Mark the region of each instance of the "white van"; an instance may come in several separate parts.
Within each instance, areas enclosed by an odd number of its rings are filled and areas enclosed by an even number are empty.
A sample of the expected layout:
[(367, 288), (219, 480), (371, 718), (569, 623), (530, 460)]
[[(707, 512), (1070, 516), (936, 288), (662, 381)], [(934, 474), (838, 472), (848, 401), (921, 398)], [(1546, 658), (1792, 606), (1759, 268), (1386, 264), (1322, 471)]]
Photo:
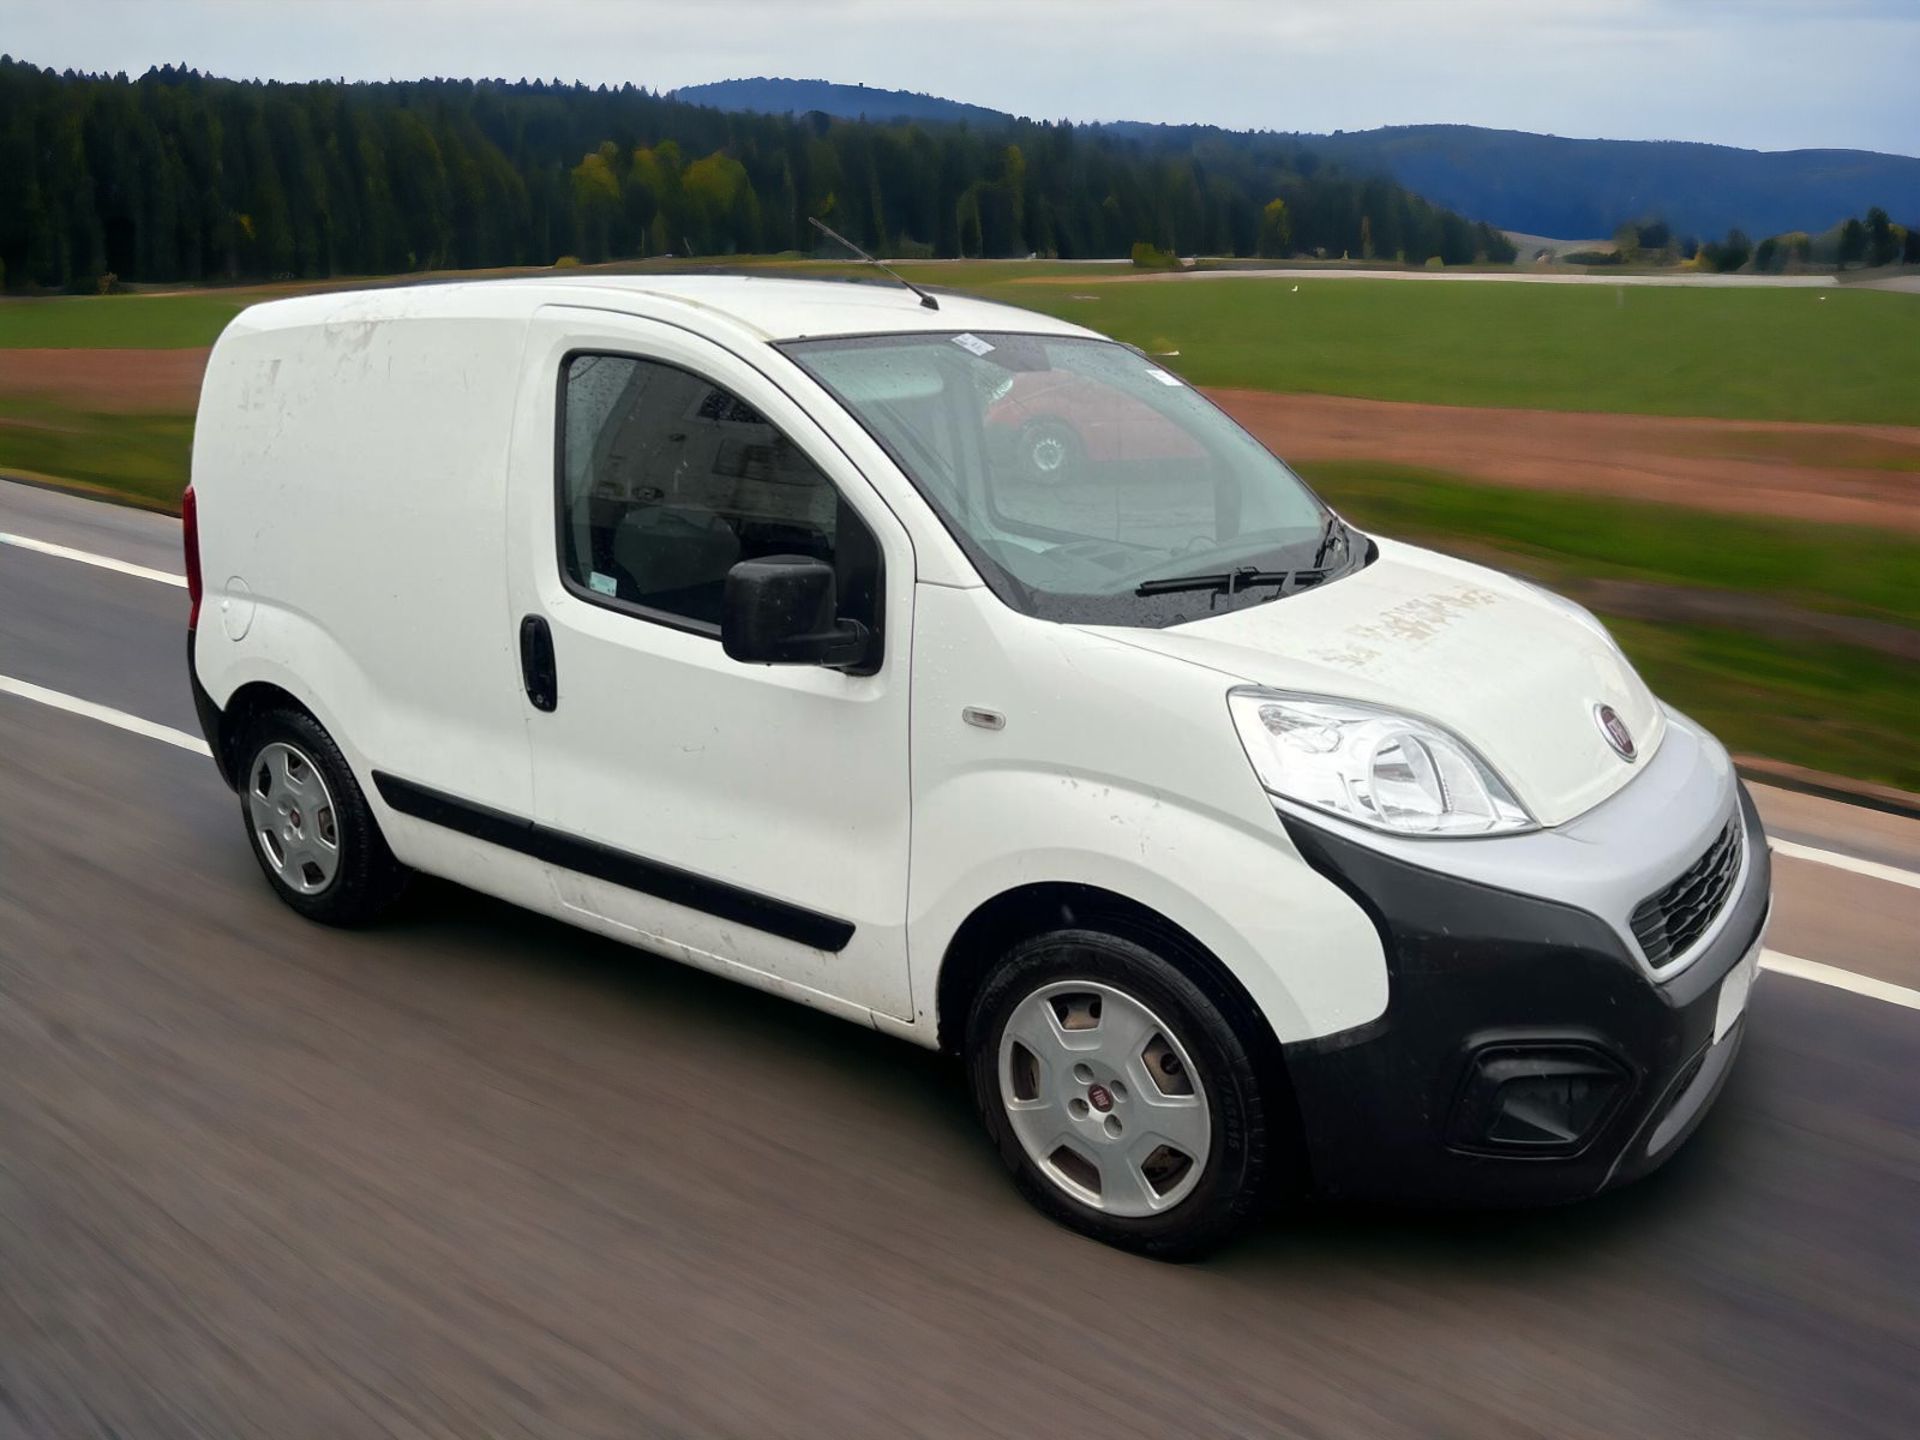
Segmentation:
[(218, 340), (203, 383), (186, 511), (194, 686), (204, 728), (267, 879), (295, 911), (331, 924), (368, 922), (421, 870), (963, 1057), (986, 1128), (1024, 1191), (1046, 1212), (1101, 1239), (1162, 1256), (1204, 1250), (1278, 1193), (1528, 1201), (1583, 1196), (1646, 1172), (1674, 1152), (1726, 1079), (1770, 904), (1769, 854), (1754, 810), (1719, 743), (1656, 699), (1591, 615), (1522, 581), (1354, 529), (1250, 436), (1155, 359), (1065, 322), (953, 295), (931, 307), (890, 286), (755, 277), (520, 280), (313, 296), (250, 308)]

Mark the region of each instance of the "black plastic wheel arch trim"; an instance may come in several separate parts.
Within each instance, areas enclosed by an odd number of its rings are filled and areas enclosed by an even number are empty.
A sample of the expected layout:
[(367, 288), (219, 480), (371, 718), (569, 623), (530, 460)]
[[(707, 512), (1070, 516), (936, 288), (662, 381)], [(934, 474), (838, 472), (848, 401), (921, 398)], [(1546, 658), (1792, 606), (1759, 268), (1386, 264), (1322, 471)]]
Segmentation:
[(229, 789), (238, 790), (239, 778), (226, 748), (222, 712), (199, 679), (195, 662), (196, 632), (190, 627), (187, 632), (187, 666), (196, 716), (211, 753), (213, 761), (223, 781)]
[(372, 778), (382, 799), (395, 811), (549, 863), (567, 870), (607, 882), (830, 953), (842, 951), (856, 932), (851, 923), (749, 890), (544, 826), (535, 821), (485, 806), (376, 770)]

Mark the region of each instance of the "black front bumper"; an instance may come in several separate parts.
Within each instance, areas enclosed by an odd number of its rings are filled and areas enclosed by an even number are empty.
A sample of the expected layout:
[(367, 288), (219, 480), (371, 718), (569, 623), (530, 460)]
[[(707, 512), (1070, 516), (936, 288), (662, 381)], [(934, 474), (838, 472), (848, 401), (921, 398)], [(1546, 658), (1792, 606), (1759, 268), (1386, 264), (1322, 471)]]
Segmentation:
[[(1701, 1119), (1727, 1077), (1743, 1034), (1742, 1022), (1713, 1044), (1720, 981), (1760, 941), (1771, 890), (1767, 841), (1743, 786), (1738, 795), (1749, 860), (1743, 881), (1728, 900), (1726, 920), (1704, 951), (1666, 984), (1652, 980), (1611, 925), (1585, 910), (1415, 867), (1326, 829), (1287, 818), (1287, 830), (1309, 864), (1342, 888), (1370, 915), (1382, 937), (1389, 974), (1389, 1002), (1383, 1016), (1352, 1031), (1284, 1047), (1318, 1192), (1341, 1197), (1527, 1204), (1577, 1199), (1649, 1172), (1670, 1156)], [(1555, 1066), (1606, 1077), (1582, 1133), (1562, 1144), (1514, 1145), (1486, 1134), (1486, 1107), (1501, 1075)]]

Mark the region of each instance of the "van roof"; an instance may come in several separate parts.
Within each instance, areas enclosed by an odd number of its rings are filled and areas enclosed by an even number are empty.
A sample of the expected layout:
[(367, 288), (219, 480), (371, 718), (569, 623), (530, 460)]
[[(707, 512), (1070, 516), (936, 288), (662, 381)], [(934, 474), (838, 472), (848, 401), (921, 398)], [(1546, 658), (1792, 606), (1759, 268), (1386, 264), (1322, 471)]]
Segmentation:
[(268, 302), (248, 309), (239, 325), (253, 331), (338, 322), (362, 323), (456, 312), (468, 317), (497, 313), (502, 318), (523, 318), (544, 304), (574, 304), (641, 314), (658, 314), (661, 303), (714, 313), (768, 341), (855, 334), (989, 330), (1085, 336), (1094, 332), (1040, 313), (951, 293), (938, 294), (939, 310), (926, 309), (911, 290), (895, 283), (741, 275), (597, 275), (588, 273), (338, 291)]

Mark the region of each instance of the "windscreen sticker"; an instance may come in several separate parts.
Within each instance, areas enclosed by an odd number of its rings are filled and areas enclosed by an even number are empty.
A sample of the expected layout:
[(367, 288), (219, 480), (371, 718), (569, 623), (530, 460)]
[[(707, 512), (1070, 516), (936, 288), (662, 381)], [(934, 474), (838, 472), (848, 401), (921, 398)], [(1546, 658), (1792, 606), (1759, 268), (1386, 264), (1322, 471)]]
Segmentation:
[(1185, 384), (1181, 379), (1163, 370), (1151, 367), (1146, 373), (1161, 384), (1172, 387), (1181, 387)]
[(951, 342), (977, 356), (984, 356), (995, 348), (992, 344), (971, 333), (961, 333), (952, 337)]
[(616, 578), (596, 571), (590, 573), (589, 580), (590, 587), (595, 593), (606, 596), (615, 596), (618, 588)]

